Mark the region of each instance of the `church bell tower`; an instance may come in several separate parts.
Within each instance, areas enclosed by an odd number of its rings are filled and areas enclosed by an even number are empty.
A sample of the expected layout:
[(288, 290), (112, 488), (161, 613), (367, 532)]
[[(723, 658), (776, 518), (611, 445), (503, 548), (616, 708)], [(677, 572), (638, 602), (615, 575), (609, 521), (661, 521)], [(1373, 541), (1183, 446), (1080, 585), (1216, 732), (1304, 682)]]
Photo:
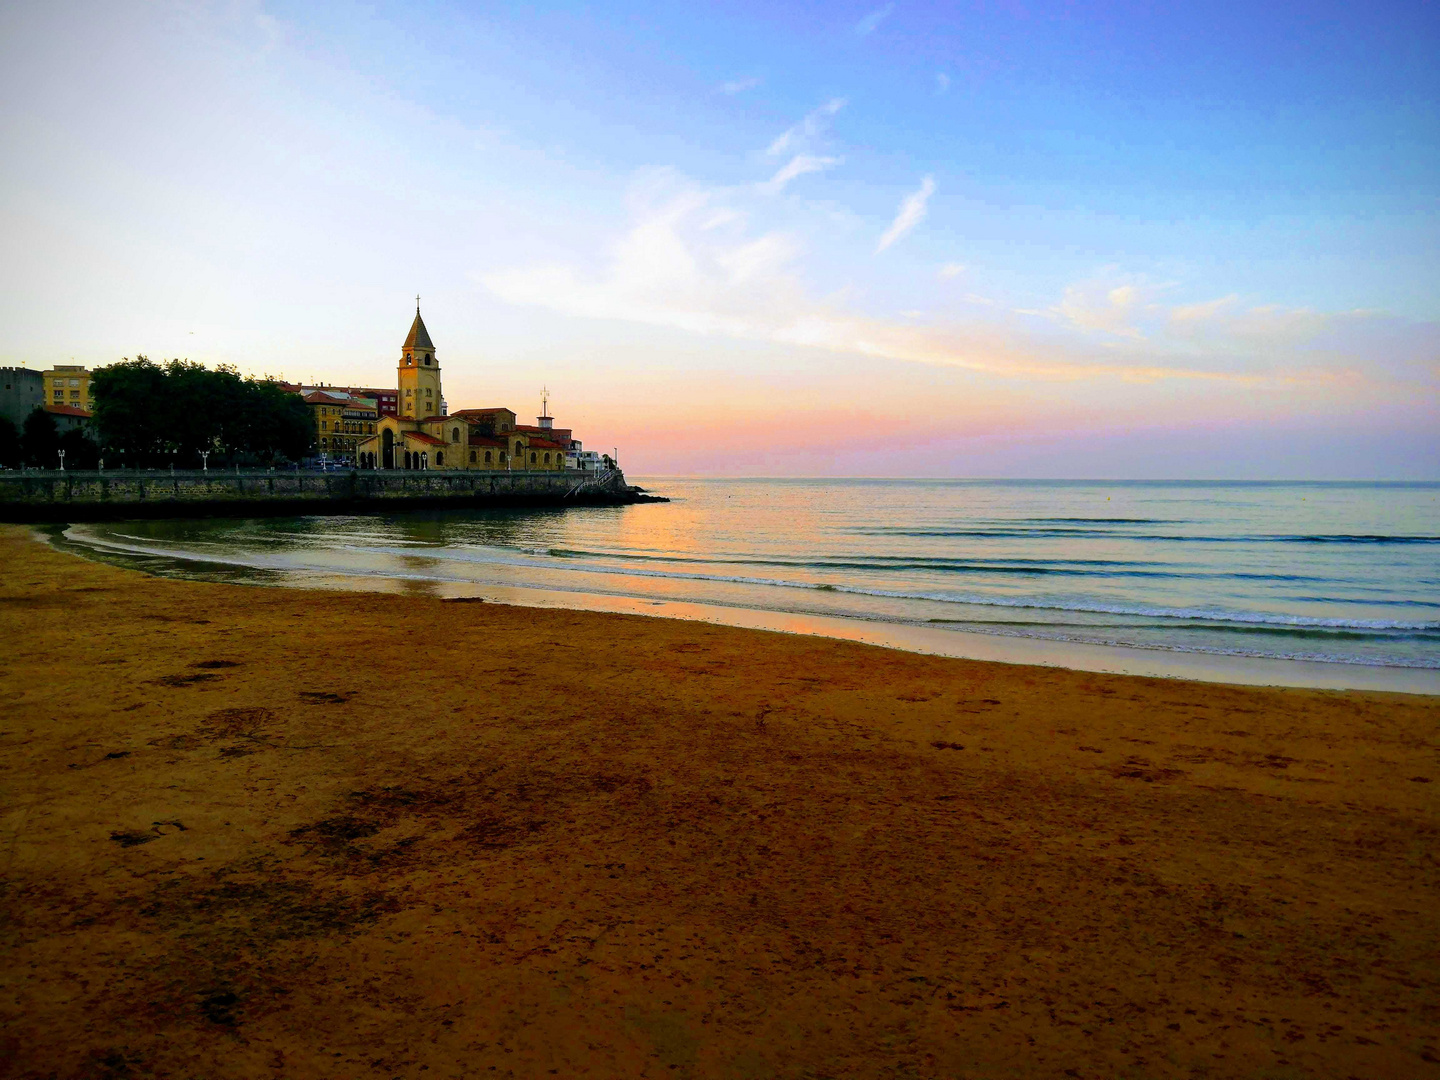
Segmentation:
[(398, 414), (400, 418), (419, 419), (441, 415), (441, 385), (440, 370), (434, 347), (420, 314), (418, 295), (416, 315), (403, 346), (398, 368)]

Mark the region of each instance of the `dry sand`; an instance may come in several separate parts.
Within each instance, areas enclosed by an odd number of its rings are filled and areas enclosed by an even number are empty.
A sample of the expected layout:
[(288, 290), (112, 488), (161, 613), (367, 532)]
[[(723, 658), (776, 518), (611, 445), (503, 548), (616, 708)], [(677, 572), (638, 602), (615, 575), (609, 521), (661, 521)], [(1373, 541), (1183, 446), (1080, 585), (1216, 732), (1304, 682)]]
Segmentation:
[(1440, 1077), (1436, 826), (1440, 702), (1399, 695), (1227, 687), (925, 657), (829, 640), (639, 617), (159, 580), (60, 554), (13, 527), (0, 533), (0, 698), (3, 798), (0, 1074), (22, 1077), (1223, 1077)]

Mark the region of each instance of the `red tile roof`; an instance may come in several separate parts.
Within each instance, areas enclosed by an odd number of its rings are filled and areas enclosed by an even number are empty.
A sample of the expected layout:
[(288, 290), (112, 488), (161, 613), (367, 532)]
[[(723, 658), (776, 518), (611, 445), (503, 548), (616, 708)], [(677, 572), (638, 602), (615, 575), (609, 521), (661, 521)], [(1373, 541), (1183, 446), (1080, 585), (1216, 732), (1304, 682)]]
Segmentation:
[(87, 419), (92, 418), (92, 413), (77, 406), (63, 405), (46, 405), (44, 411), (57, 415), (86, 418)]
[(443, 440), (435, 438), (426, 434), (415, 432), (403, 432), (404, 439), (414, 439), (430, 445), (444, 446), (447, 445)]
[(309, 404), (344, 405), (348, 403), (346, 399), (331, 396), (323, 391), (315, 391), (304, 396), (304, 401)]

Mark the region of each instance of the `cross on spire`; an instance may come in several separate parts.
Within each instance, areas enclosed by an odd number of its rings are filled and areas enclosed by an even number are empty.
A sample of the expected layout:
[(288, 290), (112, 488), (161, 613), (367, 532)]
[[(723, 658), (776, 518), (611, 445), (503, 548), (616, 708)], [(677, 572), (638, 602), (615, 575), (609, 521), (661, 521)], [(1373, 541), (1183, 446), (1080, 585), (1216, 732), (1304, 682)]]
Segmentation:
[(417, 313), (419, 313), (420, 305), (420, 296), (419, 294), (416, 295)]

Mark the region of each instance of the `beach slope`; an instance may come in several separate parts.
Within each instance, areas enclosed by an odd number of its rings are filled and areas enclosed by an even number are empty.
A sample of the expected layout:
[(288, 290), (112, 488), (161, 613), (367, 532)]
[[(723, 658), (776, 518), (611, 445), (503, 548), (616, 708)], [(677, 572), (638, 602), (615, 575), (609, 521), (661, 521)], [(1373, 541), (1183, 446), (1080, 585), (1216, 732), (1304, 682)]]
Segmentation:
[(0, 1074), (17, 1077), (1030, 1077), (1440, 1077), (1440, 920), (1436, 920), (1440, 702), (1374, 693), (1228, 687), (921, 656), (838, 641), (632, 616), (165, 580), (74, 558), (11, 526), (0, 531), (0, 920)]

